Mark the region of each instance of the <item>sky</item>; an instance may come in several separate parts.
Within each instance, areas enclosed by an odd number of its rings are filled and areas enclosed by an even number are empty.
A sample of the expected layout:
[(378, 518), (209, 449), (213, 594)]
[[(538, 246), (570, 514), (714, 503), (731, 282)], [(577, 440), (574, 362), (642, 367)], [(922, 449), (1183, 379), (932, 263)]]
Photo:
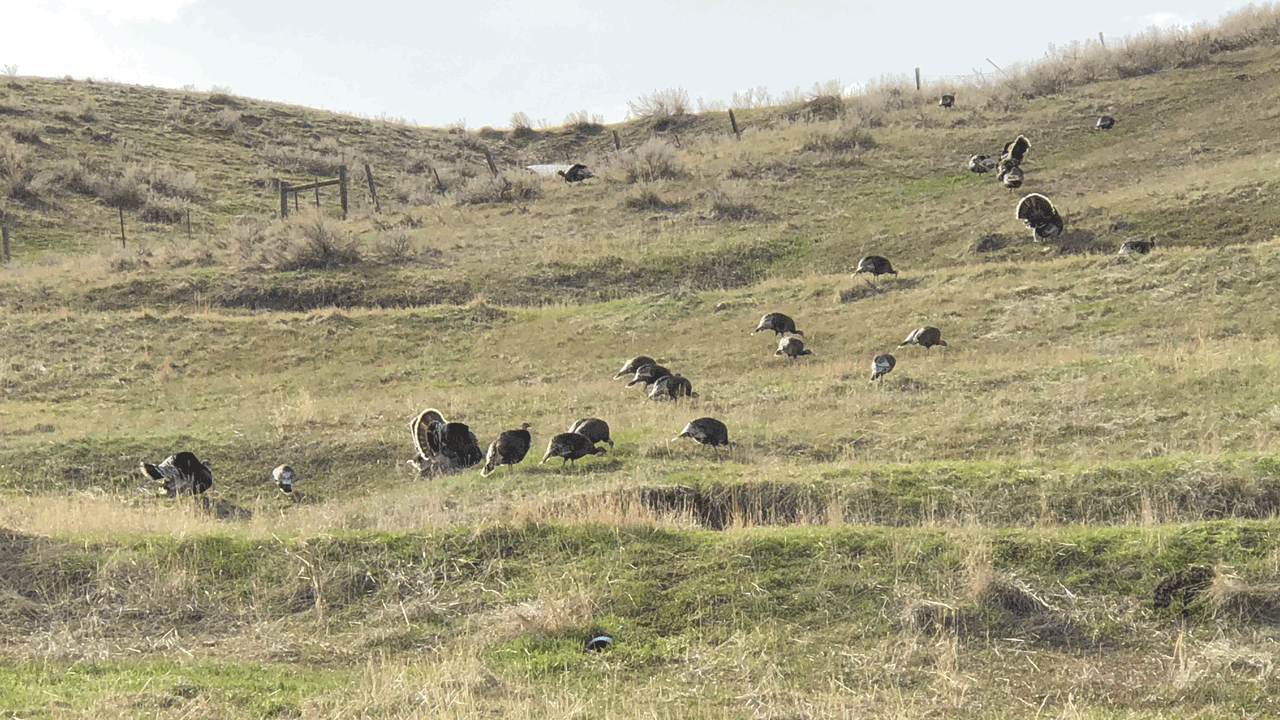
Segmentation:
[(556, 126), (578, 111), (613, 123), (626, 119), (629, 103), (660, 90), (684, 88), (697, 110), (697, 99), (728, 104), (735, 93), (763, 87), (774, 97), (834, 81), (849, 89), (886, 76), (910, 76), (918, 66), (926, 80), (984, 72), (1041, 58), (1050, 46), (1105, 37), (1115, 41), (1155, 26), (1167, 28), (1214, 21), (1248, 4), (1243, 0), (1075, 0), (1069, 4), (999, 0), (880, 0), (874, 3), (831, 0), (454, 0), (450, 2), (268, 2), (253, 0), (21, 0), (2, 13), (6, 31), (0, 47), (0, 64), (6, 73), (27, 76), (88, 78), (162, 87), (208, 90), (377, 118), (399, 119), (425, 126), (510, 127), (513, 113), (523, 112), (536, 126)]

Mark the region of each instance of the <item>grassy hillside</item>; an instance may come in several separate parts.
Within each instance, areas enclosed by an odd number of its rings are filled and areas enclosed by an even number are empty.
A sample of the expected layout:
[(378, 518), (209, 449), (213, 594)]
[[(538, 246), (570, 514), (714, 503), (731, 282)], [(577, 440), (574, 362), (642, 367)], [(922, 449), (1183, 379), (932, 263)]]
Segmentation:
[[(960, 88), (871, 87), (861, 96), (734, 111), (743, 137), (731, 134), (727, 113), (679, 114), (539, 129), (429, 129), (215, 94), (38, 78), (0, 80), (0, 222), (11, 229), (13, 258), (0, 273), (0, 706), (14, 717), (1010, 717), (1038, 713), (1105, 717), (1274, 716), (1280, 478), (1280, 327), (1274, 124), (1280, 14), (1269, 7), (1245, 11), (1213, 29), (1058, 51), (1002, 80)], [(501, 430), (531, 423), (535, 446), (524, 463), (481, 479), (476, 469), (419, 477), (407, 423), (426, 406), (471, 426), (486, 446)], [(149, 496), (136, 466), (187, 448), (212, 461), (216, 485), (204, 497), (170, 502)], [(699, 398), (660, 404), (612, 376), (627, 357), (648, 353), (691, 380)], [(616, 446), (570, 466), (537, 463), (550, 437), (587, 415), (608, 419)], [(278, 217), (278, 183), (329, 177), (344, 163), (354, 174), (351, 216), (341, 220), (331, 187), (315, 209)], [(1021, 134), (1031, 139), (1024, 187), (1013, 192), (964, 165)], [(1026, 192), (1050, 196), (1067, 222), (1061, 238), (1037, 242), (1013, 212)], [(813, 355), (789, 362), (755, 323), (770, 310), (794, 316)], [(722, 418), (737, 446), (717, 451), (674, 436), (696, 416)], [(575, 185), (527, 174), (525, 164), (587, 161), (598, 177)], [(874, 282), (849, 273), (870, 252), (890, 257), (899, 273)], [(941, 327), (947, 348), (896, 347), (923, 324)], [(269, 471), (287, 461), (301, 474), (294, 496), (275, 490)], [(1157, 240), (1151, 255), (1117, 257), (1119, 244), (1133, 236)], [(872, 384), (870, 360), (883, 351), (897, 355), (895, 371)], [(602, 654), (582, 650), (600, 632), (617, 638)], [(1116, 116), (1115, 130), (1092, 129), (1099, 113)], [(941, 91), (957, 92), (954, 110), (936, 106)], [(376, 180), (377, 208), (365, 185), (365, 162)]]

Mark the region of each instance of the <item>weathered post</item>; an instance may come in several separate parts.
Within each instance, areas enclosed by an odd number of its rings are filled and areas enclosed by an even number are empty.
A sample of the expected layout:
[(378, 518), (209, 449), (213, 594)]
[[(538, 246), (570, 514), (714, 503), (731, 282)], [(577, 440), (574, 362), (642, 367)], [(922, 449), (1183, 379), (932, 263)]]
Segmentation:
[(287, 217), (289, 212), (288, 203), (289, 183), (281, 180), (279, 184), (280, 188), (280, 216), (282, 219)]
[(619, 133), (615, 130), (612, 133), (613, 141), (615, 146), (615, 150), (620, 152), (620, 148), (621, 150)]
[(485, 157), (490, 170), (495, 177), (499, 176), (499, 171), (497, 167), (490, 151), (485, 145), (479, 145)]
[(917, 91), (921, 90), (922, 86), (921, 81), (921, 71), (919, 67), (915, 67), (915, 83)]
[(446, 188), (439, 176), (437, 171), (433, 166), (430, 168), (435, 181), (438, 193), (443, 197), (446, 193)]
[(119, 212), (119, 217), (121, 233), (122, 248), (126, 248), (125, 226), (123, 212), (123, 205), (118, 208)]
[(0, 228), (0, 236), (2, 236), (3, 244), (3, 252), (4, 260), (7, 264), (11, 259), (10, 248), (10, 232), (8, 227), (6, 226)]
[[(376, 186), (372, 174), (370, 165), (364, 162), (364, 167), (372, 201), (373, 201), (376, 213), (380, 213), (380, 207), (376, 193)], [(493, 160), (489, 158), (490, 166), (493, 167)], [(486, 150), (486, 156), (488, 156), (488, 151)]]
[(339, 166), (340, 194), (340, 199), (342, 211), (342, 218), (345, 220), (348, 216), (348, 169), (346, 165)]
[(317, 210), (320, 208), (320, 195), (319, 191), (320, 185), (320, 181), (317, 179), (313, 184), (314, 193), (315, 199), (315, 203)]
[(730, 107), (728, 114), (734, 134), (739, 141), (741, 140), (741, 134), (733, 111)]
[(191, 221), (190, 215), (191, 213), (190, 208), (187, 208), (185, 212), (186, 218), (186, 229), (189, 242), (192, 238)]

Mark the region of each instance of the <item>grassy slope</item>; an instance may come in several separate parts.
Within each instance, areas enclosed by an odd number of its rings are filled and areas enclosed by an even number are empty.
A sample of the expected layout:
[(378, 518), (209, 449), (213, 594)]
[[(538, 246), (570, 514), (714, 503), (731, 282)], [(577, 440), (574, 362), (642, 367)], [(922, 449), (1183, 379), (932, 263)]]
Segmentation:
[[(396, 202), (419, 158), (461, 174), (482, 157), (450, 134), (232, 98), (259, 125), (228, 129), (227, 99), (108, 85), (29, 80), (5, 88), (6, 120), (55, 124), (67, 108), (95, 110), (94, 128), (128, 141), (105, 147), (57, 134), (32, 151), (48, 163), (79, 155), (104, 164), (145, 160), (198, 171), (197, 238), (180, 228), (146, 227), (142, 253), (104, 249), (103, 208), (83, 197), (58, 196), (54, 207), (9, 207), (19, 226), (18, 263), (0, 272), (4, 345), (0, 350), (0, 525), (23, 531), (5, 539), (2, 627), (14, 682), (3, 704), (31, 717), (211, 714), (394, 717), (593, 714), (636, 717), (1018, 715), (1033, 707), (1119, 716), (1274, 714), (1274, 605), (1277, 409), (1275, 181), (1273, 48), (1220, 54), (1207, 66), (1087, 86), (1004, 110), (913, 108), (886, 114), (857, 158), (802, 149), (836, 125), (784, 123), (762, 110), (741, 113), (750, 129), (739, 144), (721, 136), (723, 118), (697, 118), (680, 136), (687, 176), (650, 186), (673, 209), (631, 210), (639, 189), (608, 179), (576, 187), (550, 182), (533, 203), (467, 207)], [(270, 190), (247, 182), (288, 148), (371, 162), (388, 186), (382, 216), (361, 208), (346, 226), (366, 251), (403, 232), (417, 261), (287, 273), (243, 265), (227, 242), (245, 215), (265, 216), (276, 206)], [(571, 470), (529, 463), (478, 483), (474, 471), (413, 483), (405, 421), (426, 405), (471, 424), (483, 438), (529, 420), (538, 445), (582, 415), (608, 418), (618, 447)], [(1011, 211), (1018, 196), (962, 169), (970, 152), (992, 151), (1020, 132), (1033, 139), (1026, 189), (1054, 197), (1069, 222), (1060, 250), (1031, 242)], [(221, 521), (194, 506), (159, 507), (136, 492), (138, 458), (157, 459), (182, 445), (214, 458)], [(701, 396), (691, 407), (648, 403), (610, 377), (624, 358), (643, 351), (690, 377)], [(592, 153), (608, 169), (610, 134), (553, 130), (530, 140), (484, 136), (504, 166)], [(1156, 581), (1191, 562), (1220, 567), (1212, 603), (1160, 611), (1148, 599)], [(793, 364), (772, 356), (772, 339), (748, 333), (765, 310), (795, 315), (816, 355)], [(924, 322), (941, 326), (952, 346), (929, 353), (906, 347), (881, 388), (868, 385), (868, 362)], [(725, 418), (740, 447), (723, 457), (669, 439), (698, 414)], [(860, 254), (886, 253), (903, 272), (874, 289), (846, 274)], [(301, 498), (282, 499), (266, 481), (271, 466), (287, 460), (303, 473)], [(714, 221), (713, 202), (725, 196), (768, 213), (760, 221)], [(1129, 235), (1157, 236), (1157, 253), (1122, 264), (1111, 253)], [(577, 643), (596, 626), (620, 634), (610, 654), (582, 655)], [(1121, 120), (1110, 134), (1088, 129), (1101, 107)], [(714, 506), (727, 532), (689, 530)], [(649, 132), (640, 121), (618, 128), (629, 148)], [(977, 254), (972, 243), (994, 232), (1005, 247)], [(645, 489), (692, 486), (693, 496)], [(159, 133), (143, 119), (170, 117)]]

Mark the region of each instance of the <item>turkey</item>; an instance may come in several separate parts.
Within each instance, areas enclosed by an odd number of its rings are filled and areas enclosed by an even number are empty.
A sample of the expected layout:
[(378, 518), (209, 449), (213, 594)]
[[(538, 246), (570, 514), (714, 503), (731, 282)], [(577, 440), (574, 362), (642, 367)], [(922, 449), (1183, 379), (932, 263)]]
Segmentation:
[(1103, 115), (1098, 118), (1096, 125), (1096, 129), (1103, 130), (1109, 130), (1114, 127), (1115, 121), (1113, 117), (1108, 115)]
[(272, 477), (279, 489), (286, 493), (293, 493), (293, 484), (296, 478), (296, 474), (293, 468), (288, 464), (277, 466), (272, 472)]
[(875, 357), (872, 363), (873, 374), (870, 380), (874, 381), (882, 377), (892, 371), (896, 364), (896, 359), (892, 354), (884, 353)]
[(1127, 255), (1135, 253), (1140, 254), (1147, 254), (1155, 247), (1156, 243), (1154, 238), (1145, 240), (1140, 238), (1133, 238), (1125, 241), (1121, 246), (1119, 252), (1120, 255)]
[(683, 397), (697, 398), (699, 396), (697, 392), (692, 391), (691, 382), (680, 374), (675, 374), (662, 377), (655, 382), (648, 398), (655, 401), (678, 400)]
[(593, 173), (583, 164), (574, 164), (567, 170), (556, 171), (558, 175), (564, 178), (567, 183), (571, 183), (580, 182), (586, 179), (595, 177)]
[(1015, 140), (1006, 144), (1001, 155), (1001, 160), (1012, 160), (1015, 165), (1019, 165), (1024, 160), (1026, 153), (1030, 150), (1030, 146), (1029, 142), (1025, 136), (1019, 135)]
[(787, 315), (780, 313), (768, 313), (763, 316), (753, 333), (765, 330), (770, 330), (774, 331), (776, 335), (784, 335), (788, 333), (796, 335), (803, 336), (803, 332), (796, 329), (795, 321)]
[(734, 445), (729, 441), (727, 426), (722, 422), (712, 417), (702, 417), (689, 422), (680, 434), (674, 438), (689, 437), (701, 444), (716, 447), (723, 445), (728, 446)]
[(1001, 161), (998, 171), (997, 178), (1007, 189), (1016, 189), (1022, 186), (1024, 175), (1022, 169), (1017, 165), (1007, 161)]
[(923, 326), (912, 331), (903, 342), (897, 347), (901, 348), (911, 344), (915, 344), (923, 347), (928, 350), (935, 346), (947, 346), (947, 343), (941, 339), (941, 333), (938, 328), (931, 326)]
[(1037, 239), (1046, 239), (1056, 237), (1061, 234), (1064, 224), (1057, 210), (1048, 198), (1038, 193), (1032, 193), (1021, 199), (1016, 208), (1016, 217), (1024, 222), (1028, 228), (1032, 230)]
[(634, 378), (626, 384), (628, 388), (638, 383), (643, 383), (645, 390), (659, 379), (671, 375), (670, 371), (665, 367), (652, 363), (639, 367), (635, 372)]
[(977, 154), (970, 157), (968, 164), (968, 169), (972, 172), (978, 174), (983, 174), (995, 168), (999, 162), (996, 159), (984, 154)]
[(212, 486), (213, 480), (209, 462), (199, 460), (193, 453), (184, 451), (168, 457), (156, 465), (144, 461), (139, 464), (140, 471), (152, 480), (161, 481), (161, 485), (156, 490), (157, 494), (163, 497), (174, 497), (185, 494), (194, 495), (203, 493)]
[(610, 437), (610, 428), (607, 422), (598, 418), (590, 417), (578, 420), (569, 428), (568, 432), (581, 434), (589, 439), (594, 444), (606, 441), (612, 448), (614, 444)]
[(423, 473), (429, 472), (430, 465), (446, 462), (457, 468), (471, 467), (481, 461), (484, 456), (475, 435), (465, 423), (446, 422), (440, 411), (429, 408), (418, 415), (411, 424), (411, 428), (418, 457), (411, 461)]
[(566, 462), (570, 462), (588, 455), (607, 453), (608, 449), (596, 446), (590, 439), (583, 435), (575, 432), (568, 432), (555, 435), (549, 443), (547, 451), (539, 464), (545, 463), (551, 457), (562, 457), (562, 467)]
[(812, 351), (805, 348), (803, 341), (795, 337), (783, 337), (779, 342), (777, 350), (775, 352), (775, 356), (784, 354), (792, 361), (801, 356), (812, 355)]
[(521, 428), (503, 431), (496, 440), (491, 443), (486, 454), (486, 463), (480, 472), (481, 476), (487, 476), (493, 472), (498, 465), (506, 465), (509, 472), (512, 465), (519, 463), (524, 459), (531, 446), (530, 424), (526, 422), (522, 424)]
[(870, 255), (864, 257), (860, 260), (856, 269), (854, 275), (865, 273), (869, 273), (873, 278), (877, 278), (883, 274), (897, 274), (897, 271), (893, 269), (891, 263), (887, 258), (876, 255)]
[(951, 94), (942, 94), (939, 101), (939, 106), (949, 109), (953, 107), (955, 100), (955, 96)]
[(640, 367), (651, 364), (656, 365), (656, 361), (650, 357), (641, 355), (632, 358), (624, 363), (622, 367), (614, 377), (616, 379), (625, 375), (633, 375)]

